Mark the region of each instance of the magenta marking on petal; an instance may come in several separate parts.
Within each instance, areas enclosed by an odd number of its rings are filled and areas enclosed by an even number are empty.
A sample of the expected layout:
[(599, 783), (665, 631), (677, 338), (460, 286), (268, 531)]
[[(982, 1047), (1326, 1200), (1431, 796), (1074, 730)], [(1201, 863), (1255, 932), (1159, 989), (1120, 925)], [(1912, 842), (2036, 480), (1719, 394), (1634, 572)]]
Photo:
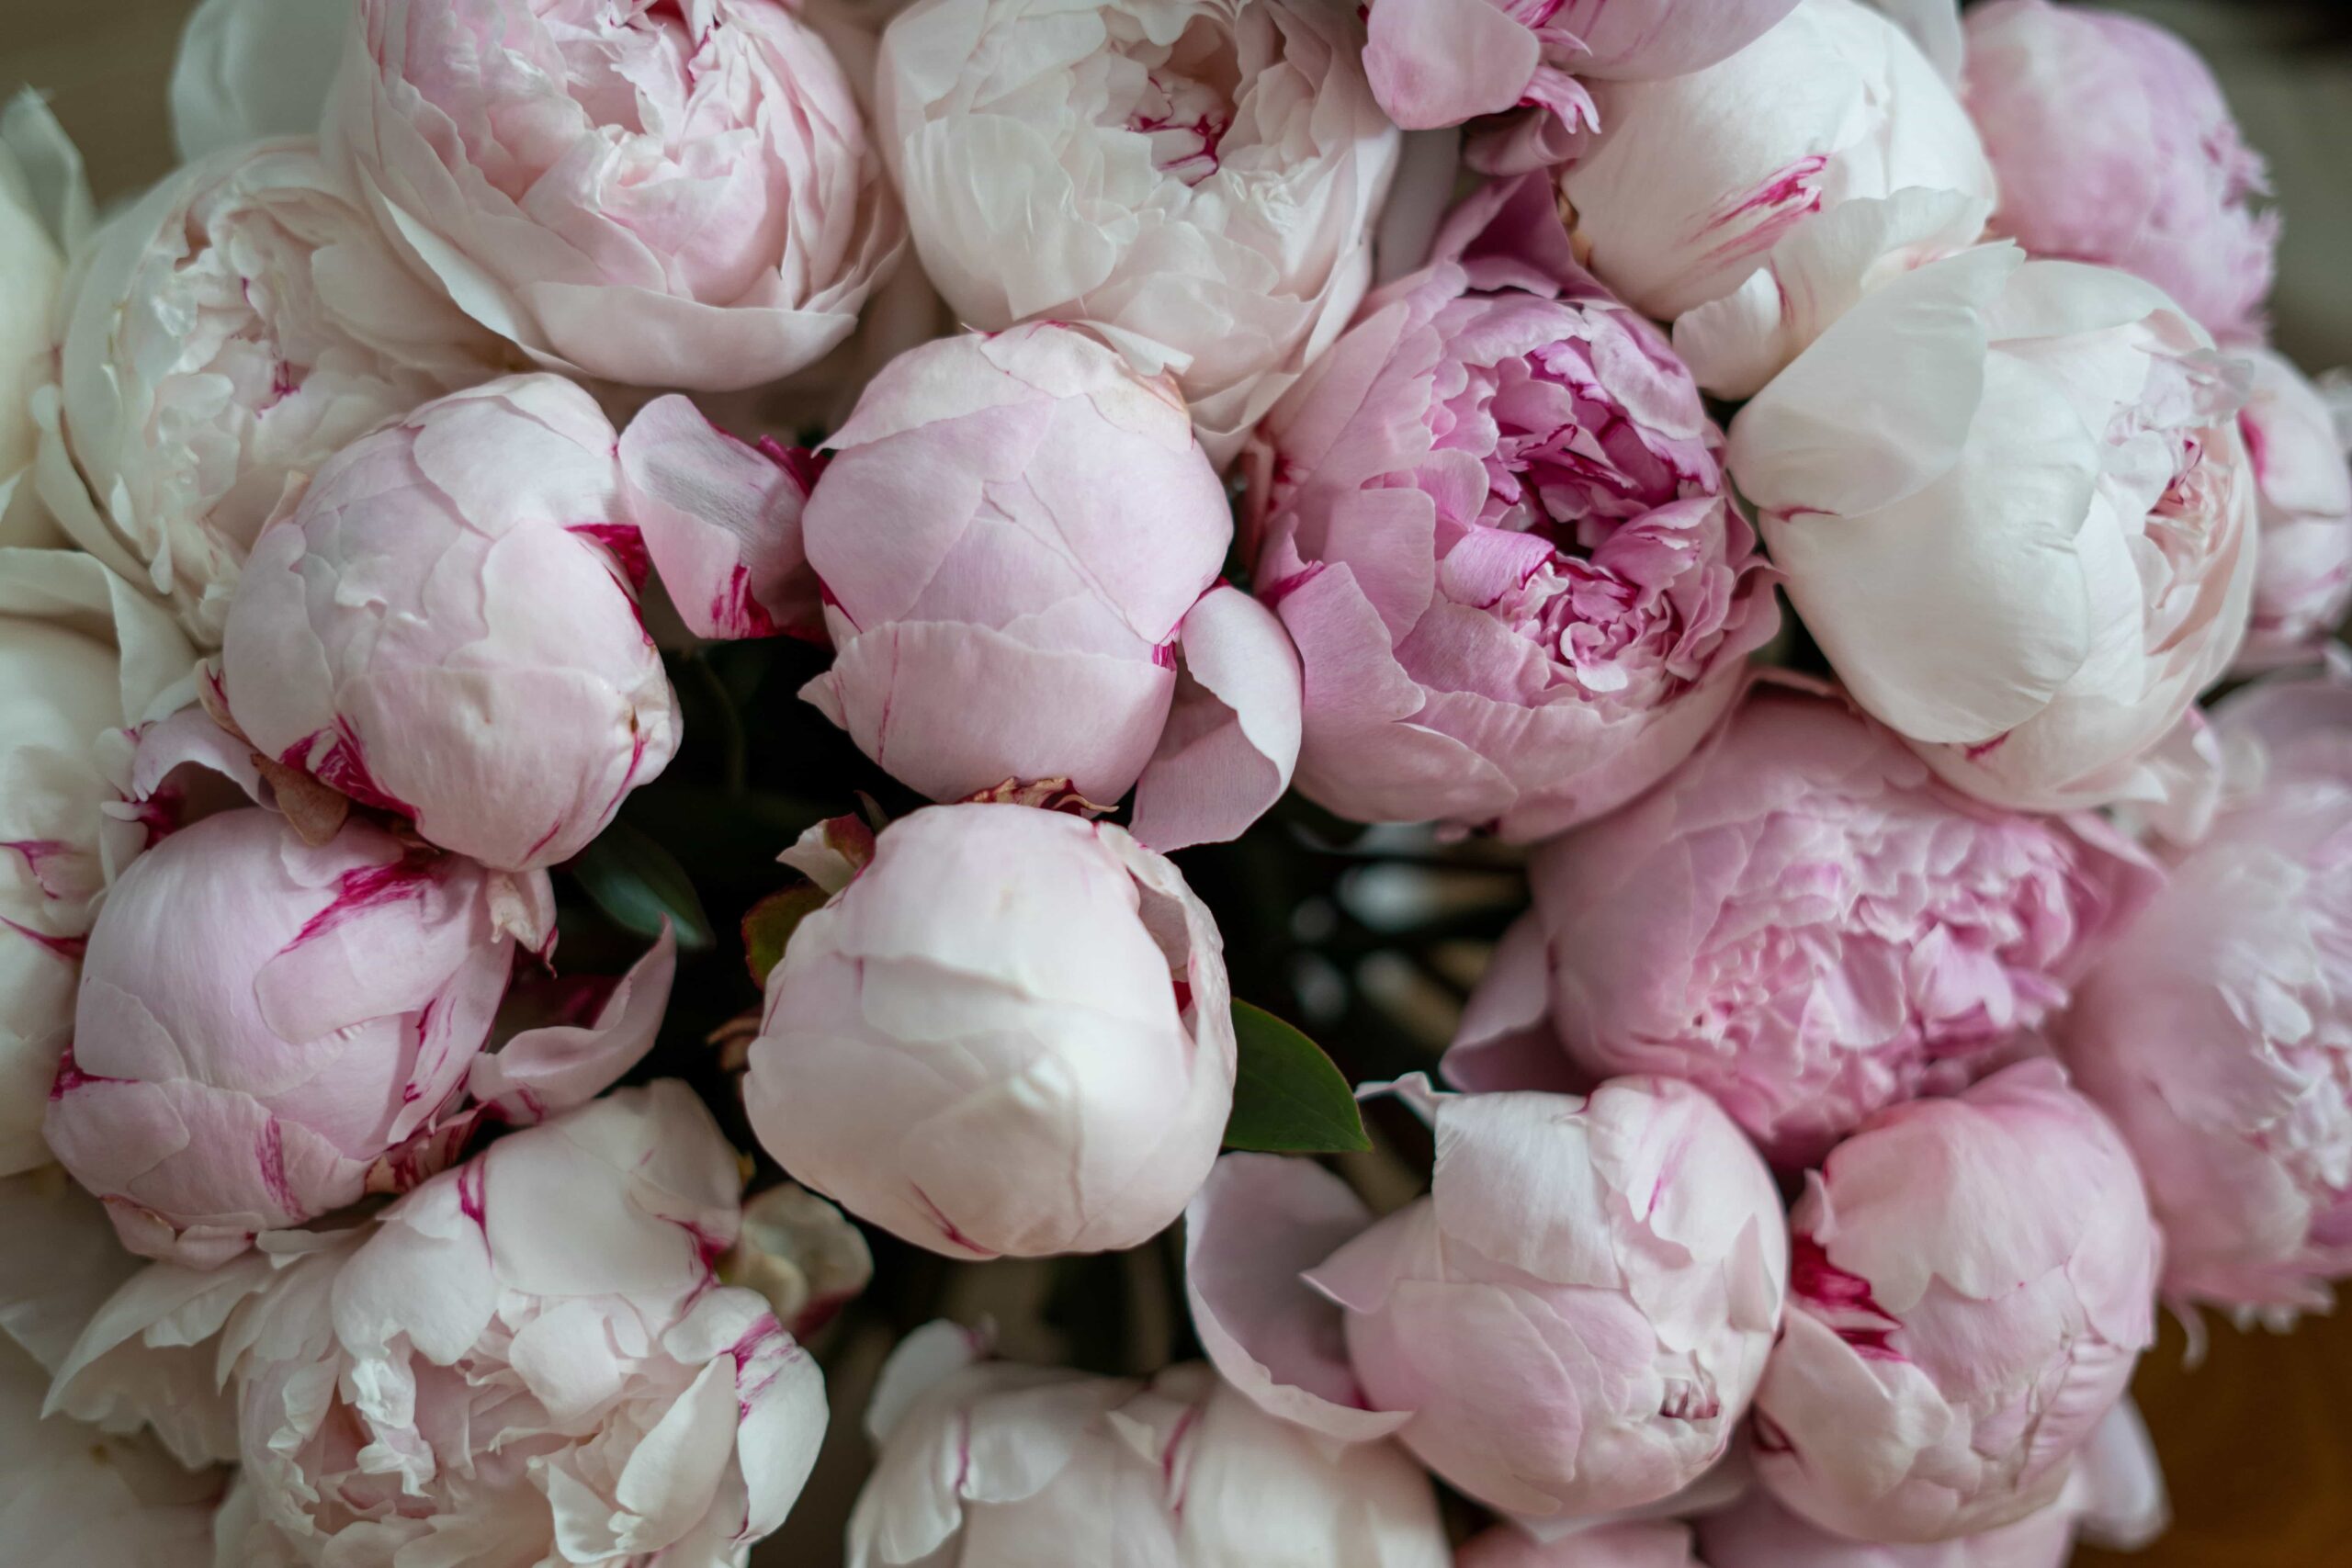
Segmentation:
[(1196, 1404), (1187, 1408), (1170, 1430), (1161, 1459), (1163, 1487), (1170, 1515), (1181, 1521), (1183, 1511), (1187, 1489), (1179, 1489), (1176, 1481), (1176, 1470), (1182, 1444), (1198, 1420), (1202, 1407)]
[(993, 1258), (1001, 1255), (994, 1250), (981, 1246), (961, 1232), (936, 1205), (920, 1185), (910, 1183), (910, 1189), (945, 1240), (986, 1258)]
[(740, 1416), (749, 1416), (753, 1404), (772, 1387), (780, 1371), (804, 1354), (774, 1315), (763, 1314), (727, 1352), (735, 1364)]
[(81, 936), (54, 936), (34, 931), (15, 921), (0, 917), (0, 925), (12, 930), (34, 943), (72, 963), (80, 963), (86, 949), (87, 938)]
[(650, 558), (639, 528), (634, 524), (601, 522), (569, 525), (566, 532), (585, 538), (602, 547), (612, 559), (633, 591), (641, 591), (650, 570)]
[(1668, 1382), (1659, 1413), (1662, 1419), (1690, 1421), (1715, 1420), (1722, 1413), (1722, 1402), (1717, 1394), (1686, 1380), (1673, 1380)]
[(457, 1184), (461, 1213), (486, 1234), (486, 1162), (478, 1158), (459, 1170)]
[(427, 886), (435, 880), (434, 856), (413, 851), (391, 863), (357, 868), (341, 875), (334, 900), (309, 919), (281, 952), (289, 951), (322, 935), (350, 919), (369, 909), (422, 897)]
[(818, 480), (831, 460), (831, 455), (798, 446), (786, 446), (771, 435), (761, 435), (755, 445), (755, 449), (767, 457), (794, 480), (804, 498), (811, 492)]
[(1821, 1244), (1809, 1235), (1792, 1235), (1789, 1291), (1792, 1297), (1808, 1304), (1828, 1327), (1860, 1354), (1875, 1359), (1905, 1359), (1890, 1343), (1891, 1336), (1903, 1326), (1900, 1320), (1877, 1304), (1869, 1280), (1834, 1266)]
[(1978, 761), (2002, 747), (2015, 731), (2007, 731), (1988, 740), (1964, 748), (1964, 757), (1971, 761)]
[(1324, 570), (1324, 563), (1318, 561), (1308, 564), (1300, 570), (1265, 585), (1259, 590), (1259, 598), (1271, 608), (1277, 608), (1285, 598), (1310, 581)]
[(49, 1100), (56, 1100), (79, 1089), (95, 1084), (127, 1082), (131, 1080), (104, 1077), (88, 1073), (79, 1068), (73, 1047), (70, 1042), (62, 1054), (58, 1068), (48, 1095)]
[(751, 593), (748, 567), (740, 561), (731, 568), (728, 579), (712, 598), (708, 615), (725, 636), (738, 638), (755, 638), (775, 635), (778, 629), (771, 615)]
[(62, 897), (44, 868), (50, 862), (72, 852), (72, 846), (59, 840), (48, 840), (0, 841), (0, 850), (14, 851), (25, 859), (35, 882), (46, 897), (53, 899)]
[(334, 726), (315, 732), (288, 749), (278, 760), (285, 766), (308, 773), (322, 784), (360, 804), (415, 819), (416, 809), (382, 787), (371, 774), (361, 742), (345, 719), (338, 718)]
[(255, 1164), (265, 1188), (282, 1213), (294, 1220), (310, 1217), (292, 1189), (285, 1168), (282, 1125), (274, 1116), (259, 1134), (254, 1150)]

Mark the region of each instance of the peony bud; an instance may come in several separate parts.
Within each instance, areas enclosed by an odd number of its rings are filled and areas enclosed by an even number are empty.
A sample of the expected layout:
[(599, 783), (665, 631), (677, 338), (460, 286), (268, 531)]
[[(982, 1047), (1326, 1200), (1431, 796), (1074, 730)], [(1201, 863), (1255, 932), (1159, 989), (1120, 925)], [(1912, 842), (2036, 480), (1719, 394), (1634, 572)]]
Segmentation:
[(2166, 888), (2087, 978), (2061, 1034), (2063, 1053), (2085, 1091), (2114, 1117), (2139, 1158), (2167, 1242), (2166, 1293), (2280, 1324), (2332, 1303), (2328, 1280), (2352, 1273), (2352, 692), (2336, 680), (2315, 679), (2251, 686), (2215, 710), (2216, 728), (2247, 763), (2204, 841), (2180, 860)]
[(217, 647), (240, 563), (288, 490), (358, 436), (437, 394), (495, 374), (496, 342), (403, 273), (366, 216), (352, 206), (307, 141), (286, 140), (231, 148), (183, 167), (104, 226), (77, 262), (62, 304), (59, 381), (33, 400), (42, 436), (34, 476), (43, 503), (74, 540), (125, 577), (166, 598), (201, 647)]
[(2233, 420), (2241, 386), (2202, 330), (2151, 287), (2123, 274), (2066, 262), (2023, 263), (2014, 246), (1988, 244), (1916, 268), (1868, 294), (1741, 411), (1731, 426), (1729, 461), (1800, 615), (1858, 703), (1914, 743), (1941, 776), (1988, 802), (2041, 811), (2158, 798), (2165, 785), (2153, 757), (2200, 691), (2228, 669), (2245, 630), (2256, 575), (2255, 488)]
[(638, 385), (729, 391), (776, 379), (815, 361), (850, 334), (866, 295), (898, 261), (903, 228), (846, 74), (796, 9), (773, 0), (364, 0), (326, 109), (329, 155), (347, 173), (413, 270), (544, 368)]
[[(1909, 36), (1864, 0), (1804, 0), (1781, 21), (1728, 59), (1686, 75), (1589, 84), (1601, 133), (1558, 177), (1594, 274), (1635, 309), (1665, 321), (1735, 294), (1755, 274), (1769, 292), (1771, 274), (1825, 267), (1835, 276), (1858, 275), (1896, 245), (1949, 225), (1953, 247), (1973, 240), (1995, 194), (1995, 182), (1977, 134), (1951, 88)], [(1860, 233), (1826, 244), (1809, 237), (1792, 252), (1779, 247), (1854, 205)], [(1804, 303), (1798, 289), (1763, 312), (1774, 320)], [(1724, 390), (1703, 368), (1701, 384)]]
[(123, 731), (158, 714), (195, 658), (170, 617), (87, 555), (62, 550), (0, 549), (0, 1175), (28, 1170), (50, 1159), (39, 1130), (59, 1055), (71, 1029), (81, 956), (107, 874), (144, 845), (144, 826), (111, 816)]
[(1465, 1098), (1433, 1094), (1417, 1075), (1399, 1089), (1433, 1117), (1438, 1152), (1432, 1195), (1375, 1222), (1332, 1176), (1306, 1161), (1242, 1155), (1224, 1159), (1187, 1215), (1188, 1289), (1200, 1338), (1227, 1378), (1268, 1411), (1343, 1441), (1396, 1433), (1406, 1447), (1453, 1485), (1493, 1507), (1536, 1519), (1596, 1515), (1657, 1502), (1691, 1483), (1724, 1453), (1773, 1343), (1788, 1263), (1778, 1194), (1765, 1168), (1736, 1127), (1703, 1094), (1671, 1079), (1618, 1079), (1584, 1097), (1521, 1092)]
[(2314, 660), (2352, 606), (2352, 389), (2313, 387), (2288, 359), (2265, 348), (2244, 351), (2253, 379), (2237, 420), (2256, 491), (2260, 539), (2250, 630), (2232, 673), (2245, 674)]
[(2268, 190), (2262, 159), (2243, 139), (2210, 69), (2188, 44), (2154, 23), (2103, 8), (2036, 0), (1995, 0), (1967, 11), (1965, 97), (1998, 177), (2000, 197), (1992, 226), (2032, 253), (2112, 266), (2149, 280), (2218, 338), (2243, 342), (2261, 335), (2260, 309), (2272, 279), (2279, 227), (2276, 212), (2256, 213), (2253, 200)]
[(871, 864), (799, 926), (768, 980), (761, 1037), (752, 1048), (746, 1100), (760, 1140), (794, 1178), (896, 1235), (954, 1257), (1035, 1256), (1135, 1247), (1172, 1222), (1209, 1172), (1229, 1113), (1237, 1058), (1220, 943), (1212, 919), (1172, 866), (1116, 827), (1019, 805), (960, 805), (920, 810), (878, 834)]
[(1386, 1443), (1333, 1450), (1260, 1412), (1199, 1363), (1171, 1367), (1148, 1383), (981, 1360), (970, 1335), (941, 1322), (910, 1335), (884, 1368), (867, 1422), (880, 1455), (849, 1523), (848, 1568), (1093, 1568), (1114, 1562), (1180, 1564), (1191, 1568), (1445, 1568), (1445, 1535), (1427, 1478)]
[(295, 1225), (432, 1173), (470, 1124), (457, 1113), (466, 1092), (518, 1123), (594, 1095), (650, 1048), (669, 987), (673, 948), (666, 938), (589, 1023), (526, 1030), (483, 1056), (514, 955), (498, 878), (469, 861), (417, 848), (355, 818), (323, 846), (309, 846), (276, 814), (247, 808), (209, 817), (167, 838), (132, 863), (112, 888), (88, 943), (72, 1046), (58, 1069), (43, 1130), (59, 1160), (102, 1199), (130, 1249), (205, 1268), (237, 1255), (261, 1232)]
[(2075, 1455), (2122, 1394), (2139, 1354), (2154, 1338), (2152, 1300), (2161, 1247), (2136, 1168), (2117, 1131), (2045, 1060), (2010, 1066), (1950, 1100), (1922, 1100), (1883, 1111), (1832, 1153), (1790, 1216), (1794, 1240), (1787, 1325), (1757, 1393), (1758, 1474), (1781, 1502), (1815, 1524), (1858, 1539), (1932, 1541), (1994, 1529), (2050, 1506), (2064, 1487)]
[(744, 1204), (741, 1241), (722, 1261), (722, 1278), (756, 1291), (767, 1300), (780, 1321), (796, 1338), (805, 1340), (831, 1321), (845, 1303), (858, 1296), (873, 1276), (873, 1257), (863, 1235), (835, 1206), (789, 1181), (763, 1192)]
[(631, 573), (640, 537), (622, 502), (615, 434), (585, 391), (552, 375), (512, 378), (436, 401), (339, 453), (258, 544), (228, 619), (223, 668), (227, 710), (257, 750), (366, 805), (411, 818), (424, 839), (503, 870), (548, 866), (575, 855), (604, 829), (630, 789), (660, 773), (679, 743), (676, 705), (654, 647), (638, 619)]
[[(1714, 1097), (1777, 1163), (1804, 1165), (1880, 1108), (1927, 1092), (1950, 1092), (1997, 1064), (2014, 1036), (2055, 1018), (2076, 977), (2160, 881), (2154, 865), (2094, 818), (2051, 821), (1994, 811), (1942, 785), (1894, 738), (1833, 698), (1763, 684), (1689, 765), (1629, 809), (1544, 846), (1530, 867), (1540, 931), (1499, 953), (1488, 1001), (1464, 1025), (1533, 1015), (1538, 976), (1548, 970), (1550, 1024), (1574, 1066), (1597, 1076), (1654, 1072), (1689, 1079)], [(1464, 1085), (1532, 1087), (1523, 1059), (1466, 1027), (1446, 1073)], [(1477, 1060), (1501, 1051), (1499, 1069)]]
[(1297, 745), (1298, 685), (1288, 641), (1270, 615), (1237, 592), (1214, 587), (1233, 535), (1229, 503), (1168, 379), (1145, 380), (1091, 336), (1045, 324), (943, 340), (902, 355), (866, 389), (807, 508), (804, 536), (838, 659), (802, 694), (903, 782), (939, 801), (967, 798), (1003, 783), (1064, 778), (1083, 797), (1114, 803), (1142, 778), (1136, 830), (1158, 849), (1236, 835), (1282, 794)]
[(1027, 0), (921, 0), (890, 23), (878, 63), (879, 130), (925, 270), (964, 322), (985, 331), (1046, 319), (1099, 330), (1146, 375), (1173, 374), (1213, 460), (1228, 462), (1250, 426), (1343, 326), (1371, 278), (1370, 236), (1398, 158), (1398, 134), (1376, 104), (1363, 73), (1361, 25), (1335, 0), (1183, 0), (1171, 9), (1128, 0), (1092, 0), (1075, 8)]
[(1574, 261), (1542, 178), (1485, 189), (1449, 219), (1431, 266), (1375, 294), (1368, 311), (1278, 404), (1252, 441), (1250, 508), (1263, 539), (1256, 582), (1299, 647), (1306, 690), (1299, 787), (1325, 807), (1361, 821), (1443, 819), (1532, 840), (1614, 808), (1653, 784), (1685, 757), (1736, 698), (1746, 657), (1777, 628), (1770, 574), (1723, 488), (1717, 432), (1686, 371), (1654, 328), (1600, 291)]

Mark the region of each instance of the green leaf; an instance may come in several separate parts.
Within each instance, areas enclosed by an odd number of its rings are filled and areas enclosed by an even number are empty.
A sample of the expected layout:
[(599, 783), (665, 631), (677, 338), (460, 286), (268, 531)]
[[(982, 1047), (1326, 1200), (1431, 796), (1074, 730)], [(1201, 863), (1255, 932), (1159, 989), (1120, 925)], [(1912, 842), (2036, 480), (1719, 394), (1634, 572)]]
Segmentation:
[(673, 925), (679, 947), (690, 951), (707, 950), (715, 944), (712, 928), (690, 878), (672, 855), (650, 836), (622, 821), (616, 821), (569, 864), (571, 873), (603, 912), (624, 928), (641, 936), (658, 936), (665, 916)]
[(800, 886), (764, 897), (743, 917), (741, 927), (747, 964), (754, 986), (764, 989), (767, 976), (783, 955), (794, 931), (804, 918), (825, 905), (830, 896), (815, 886)]
[(1226, 1149), (1292, 1154), (1367, 1151), (1372, 1146), (1348, 1081), (1322, 1050), (1298, 1030), (1254, 1006), (1237, 1000), (1231, 1006), (1238, 1050), (1238, 1066), (1233, 1107), (1223, 1141)]

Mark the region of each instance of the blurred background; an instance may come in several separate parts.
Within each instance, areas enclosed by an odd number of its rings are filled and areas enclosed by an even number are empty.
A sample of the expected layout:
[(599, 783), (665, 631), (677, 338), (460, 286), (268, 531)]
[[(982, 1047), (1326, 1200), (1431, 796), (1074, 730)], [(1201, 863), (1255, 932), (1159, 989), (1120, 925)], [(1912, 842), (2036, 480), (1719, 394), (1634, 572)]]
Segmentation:
[[(2352, 1319), (2309, 1319), (2291, 1336), (2275, 1337), (2209, 1319), (2204, 1358), (2192, 1368), (2183, 1326), (2171, 1323), (2143, 1363), (2135, 1389), (2161, 1450), (2177, 1516), (2174, 1529), (2153, 1549), (2127, 1559), (2086, 1550), (2076, 1559), (2086, 1568), (2129, 1562), (2150, 1568), (2323, 1568), (2352, 1558)], [(2286, 225), (2272, 310), (2277, 345), (2312, 372), (2352, 364), (2352, 5), (2343, 0), (2109, 0), (2181, 32), (2211, 60), (2249, 141), (2266, 155)], [(134, 194), (173, 164), (164, 93), (180, 25), (195, 0), (0, 0), (0, 95), (23, 83), (40, 87), (84, 152), (100, 204)], [(842, 1529), (867, 1460), (857, 1413), (892, 1337), (884, 1325), (867, 1323), (853, 1342), (826, 1347), (835, 1418), (823, 1461), (788, 1527), (755, 1556), (755, 1564), (820, 1567), (840, 1562)], [(998, 1318), (1008, 1355), (1046, 1359), (1069, 1353), (1052, 1327), (1054, 1291), (1070, 1286), (1040, 1266), (1000, 1264), (966, 1271), (948, 1299), (956, 1316)], [(1434, 956), (1455, 982), (1397, 989), (1373, 974), (1351, 976), (1366, 1002), (1387, 1011), (1381, 1033), (1442, 1045), (1461, 988), (1476, 974), (1477, 949), (1461, 942)], [(1084, 1288), (1118, 1292), (1133, 1304), (1168, 1298), (1173, 1255), (1149, 1247), (1107, 1264)], [(1128, 1352), (1147, 1365), (1181, 1330), (1135, 1313)], [(1222, 911), (1241, 888), (1202, 889)]]

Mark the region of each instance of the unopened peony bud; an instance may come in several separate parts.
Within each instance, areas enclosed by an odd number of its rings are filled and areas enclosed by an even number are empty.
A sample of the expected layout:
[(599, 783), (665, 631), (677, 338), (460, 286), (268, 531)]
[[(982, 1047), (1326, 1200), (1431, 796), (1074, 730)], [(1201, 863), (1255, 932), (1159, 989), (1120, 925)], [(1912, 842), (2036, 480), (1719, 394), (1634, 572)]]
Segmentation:
[(1136, 832), (1158, 849), (1237, 835), (1283, 792), (1298, 743), (1298, 677), (1287, 638), (1267, 612), (1216, 580), (1233, 535), (1230, 506), (1170, 381), (1138, 378), (1112, 349), (1071, 328), (1047, 323), (939, 341), (899, 357), (865, 390), (808, 504), (804, 527), (808, 561), (820, 583), (837, 661), (803, 694), (900, 780), (937, 800), (966, 799), (1003, 783), (1064, 779), (1082, 796), (1114, 803), (1141, 779)]
[(256, 750), (364, 804), (412, 818), (424, 839), (503, 870), (547, 867), (578, 853), (607, 825), (628, 791), (661, 773), (680, 740), (676, 705), (658, 653), (638, 618), (631, 565), (642, 571), (639, 532), (623, 502), (614, 432), (585, 391), (552, 375), (511, 378), (442, 400), (343, 450), (260, 540), (230, 615), (222, 665), (228, 711)]
[(1266, 1410), (1345, 1441), (1395, 1433), (1408, 1450), (1453, 1485), (1496, 1508), (1535, 1518), (1597, 1515), (1660, 1501), (1689, 1485), (1725, 1453), (1777, 1332), (1789, 1260), (1778, 1195), (1764, 1166), (1731, 1121), (1701, 1092), (1671, 1079), (1618, 1079), (1584, 1097), (1522, 1092), (1465, 1097), (1435, 1095), (1416, 1077), (1399, 1087), (1433, 1116), (1438, 1156), (1431, 1195), (1376, 1222), (1333, 1177), (1306, 1161), (1263, 1156), (1228, 1156), (1187, 1214), (1188, 1286), (1201, 1339), (1226, 1376)]
[(1790, 1217), (1794, 1239), (1787, 1324), (1756, 1398), (1758, 1477), (1782, 1503), (1816, 1524), (1858, 1539), (1930, 1542), (1995, 1529), (2047, 1506), (2062, 1495), (2075, 1456), (2123, 1393), (2139, 1354), (2154, 1339), (2153, 1298), (2161, 1247), (2137, 1169), (2117, 1130), (2045, 1060), (2013, 1066), (1951, 1099), (1917, 1101), (1882, 1113), (1831, 1154)]
[(1211, 918), (1171, 865), (1116, 827), (1019, 805), (961, 805), (922, 809), (878, 834), (871, 864), (798, 927), (768, 980), (761, 1039), (752, 1047), (747, 1104), (762, 1142), (793, 1177), (874, 1224), (936, 1251), (966, 1258), (1107, 1250), (1137, 1245), (1175, 1220), (1215, 1161), (1230, 1108), (1237, 1057), (1220, 942)]

